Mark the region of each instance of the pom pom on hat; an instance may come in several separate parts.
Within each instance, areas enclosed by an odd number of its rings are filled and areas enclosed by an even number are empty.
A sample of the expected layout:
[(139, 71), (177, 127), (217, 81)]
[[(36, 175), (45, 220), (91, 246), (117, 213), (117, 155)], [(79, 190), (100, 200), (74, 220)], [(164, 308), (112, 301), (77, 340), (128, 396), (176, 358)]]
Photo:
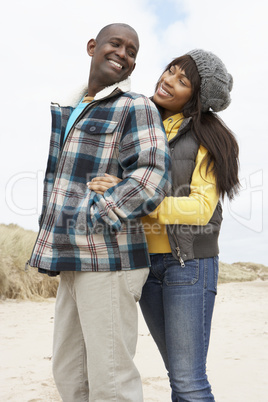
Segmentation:
[(187, 53), (194, 61), (201, 79), (201, 85), (200, 92), (202, 108), (202, 111), (205, 112), (211, 109), (215, 112), (221, 111), (227, 108), (231, 102), (230, 92), (233, 86), (233, 79), (222, 62), (215, 54), (200, 49), (196, 49)]

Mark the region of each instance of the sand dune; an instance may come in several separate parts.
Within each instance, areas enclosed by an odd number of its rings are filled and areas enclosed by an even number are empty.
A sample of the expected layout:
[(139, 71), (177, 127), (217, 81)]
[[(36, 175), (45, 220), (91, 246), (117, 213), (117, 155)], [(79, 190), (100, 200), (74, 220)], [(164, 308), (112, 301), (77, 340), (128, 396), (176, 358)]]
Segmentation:
[[(40, 275), (36, 269), (30, 267), (26, 273), (24, 268), (26, 261), (30, 258), (31, 252), (36, 239), (37, 233), (22, 228), (17, 225), (12, 224), (8, 225), (0, 224), (0, 298), (23, 299), (39, 300), (43, 298), (55, 297), (59, 280), (58, 277), (52, 278), (45, 275)], [(259, 279), (264, 280), (268, 280), (268, 267), (250, 262), (239, 262), (231, 264), (220, 262), (219, 283), (250, 281)]]
[[(208, 372), (217, 402), (264, 402), (268, 400), (268, 281), (259, 280), (251, 282), (238, 282), (219, 285), (218, 294), (216, 302), (208, 364)], [(0, 379), (1, 383), (0, 396), (0, 401), (21, 402), (56, 402), (60, 400), (52, 378), (51, 369), (51, 356), (54, 309), (55, 298), (51, 298), (42, 302), (7, 300), (0, 302), (0, 312), (1, 324), (0, 335), (1, 339), (0, 346)], [(138, 349), (135, 360), (142, 376), (145, 402), (154, 401), (163, 402), (170, 401), (170, 395), (169, 386), (165, 370), (160, 357), (143, 319), (140, 313)]]
[[(15, 225), (0, 225), (0, 317), (1, 321), (0, 334), (0, 402), (56, 402), (60, 401), (51, 373), (52, 343), (55, 296), (59, 279), (38, 274), (37, 270), (30, 268), (26, 274), (23, 265), (29, 257), (36, 236), (34, 232), (25, 230)], [(218, 293), (212, 327), (212, 334), (208, 360), (208, 373), (217, 402), (268, 402), (268, 267), (250, 262), (229, 264), (221, 262), (220, 267)], [(166, 372), (159, 354), (140, 312), (138, 345), (135, 360), (142, 376), (144, 392), (144, 401), (166, 402), (170, 401), (170, 391)]]

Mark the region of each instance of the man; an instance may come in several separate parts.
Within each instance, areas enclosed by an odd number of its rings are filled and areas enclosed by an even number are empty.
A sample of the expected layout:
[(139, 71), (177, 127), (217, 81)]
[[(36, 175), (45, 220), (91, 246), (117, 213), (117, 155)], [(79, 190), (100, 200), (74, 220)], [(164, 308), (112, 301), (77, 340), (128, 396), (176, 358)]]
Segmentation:
[[(40, 223), (40, 231), (29, 264), (50, 275), (61, 274), (56, 303), (53, 356), (53, 373), (58, 390), (64, 402), (95, 401), (128, 401), (139, 402), (143, 400), (140, 376), (133, 362), (137, 339), (137, 303), (148, 274), (149, 259), (142, 226), (138, 218), (151, 212), (164, 198), (169, 187), (168, 174), (169, 159), (165, 136), (160, 118), (155, 107), (146, 97), (129, 92), (129, 77), (134, 69), (139, 46), (138, 36), (134, 29), (125, 24), (112, 24), (103, 28), (96, 38), (88, 42), (87, 51), (91, 59), (91, 64), (88, 85), (74, 106), (61, 106), (52, 103), (52, 134), (44, 190), (44, 202)], [(124, 179), (102, 196), (88, 189), (86, 183), (93, 178), (107, 173)]]

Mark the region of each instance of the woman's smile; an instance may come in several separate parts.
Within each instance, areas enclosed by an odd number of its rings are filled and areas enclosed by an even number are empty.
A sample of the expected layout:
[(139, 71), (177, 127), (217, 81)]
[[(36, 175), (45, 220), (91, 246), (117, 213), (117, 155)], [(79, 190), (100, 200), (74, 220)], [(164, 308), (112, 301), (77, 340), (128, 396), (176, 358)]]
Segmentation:
[(170, 97), (172, 96), (167, 90), (163, 88), (163, 83), (160, 83), (160, 84), (157, 91), (160, 97), (161, 96)]
[(190, 99), (192, 95), (192, 88), (191, 83), (184, 73), (186, 72), (178, 66), (174, 65), (163, 73), (159, 81), (159, 84), (155, 93), (153, 97), (154, 102), (160, 106), (164, 109), (164, 114), (165, 118), (170, 116), (174, 114), (180, 113), (185, 105)]

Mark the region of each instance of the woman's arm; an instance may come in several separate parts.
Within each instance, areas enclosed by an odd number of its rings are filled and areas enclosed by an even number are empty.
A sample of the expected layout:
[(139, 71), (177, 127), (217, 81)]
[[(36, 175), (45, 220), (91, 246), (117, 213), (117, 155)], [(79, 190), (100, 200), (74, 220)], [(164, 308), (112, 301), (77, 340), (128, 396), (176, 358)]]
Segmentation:
[(149, 216), (161, 224), (174, 224), (197, 225), (205, 225), (208, 223), (212, 216), (219, 200), (219, 195), (216, 189), (216, 181), (213, 173), (209, 172), (206, 175), (206, 165), (203, 164), (200, 171), (202, 160), (206, 157), (207, 151), (203, 146), (200, 146), (196, 159), (196, 165), (192, 176), (192, 180), (190, 186), (190, 192), (189, 196), (181, 197), (166, 197), (158, 207)]
[[(212, 216), (219, 200), (219, 196), (216, 190), (216, 181), (214, 175), (210, 172), (206, 173), (206, 164), (202, 165), (201, 170), (200, 167), (202, 160), (206, 157), (207, 151), (203, 146), (200, 146), (196, 160), (196, 166), (193, 173), (190, 188), (190, 193), (188, 197), (166, 197), (162, 202), (149, 216), (155, 219), (157, 223), (164, 224), (205, 225), (208, 223)], [(115, 176), (106, 174), (102, 177), (97, 177), (87, 184), (89, 188), (99, 194), (103, 195), (106, 190), (114, 186), (122, 180)]]

